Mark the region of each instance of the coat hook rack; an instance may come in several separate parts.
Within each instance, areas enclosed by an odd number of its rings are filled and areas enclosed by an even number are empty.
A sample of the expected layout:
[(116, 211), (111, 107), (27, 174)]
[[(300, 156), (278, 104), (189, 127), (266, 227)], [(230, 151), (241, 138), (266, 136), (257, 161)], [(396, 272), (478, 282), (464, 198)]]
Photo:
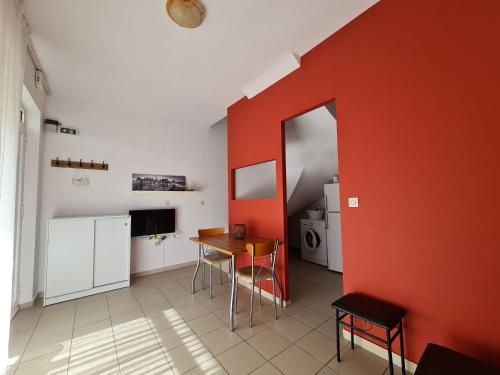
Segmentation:
[(93, 159), (91, 162), (86, 162), (81, 159), (78, 161), (73, 161), (69, 158), (66, 160), (61, 160), (57, 157), (51, 160), (51, 167), (68, 168), (84, 169), (101, 170), (106, 171), (109, 169), (109, 165), (103, 161), (102, 163), (94, 163)]

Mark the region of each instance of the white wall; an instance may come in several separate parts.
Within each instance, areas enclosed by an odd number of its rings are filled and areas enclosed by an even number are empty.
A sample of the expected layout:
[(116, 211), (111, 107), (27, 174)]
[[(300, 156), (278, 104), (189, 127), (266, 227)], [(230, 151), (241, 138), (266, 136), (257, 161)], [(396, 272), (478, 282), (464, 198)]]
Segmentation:
[(300, 218), (305, 216), (305, 210), (311, 208), (318, 204), (322, 205), (323, 189), (325, 183), (331, 182), (333, 175), (338, 174), (337, 122), (330, 111), (325, 107), (321, 107), (288, 121), (285, 126), (287, 181), (289, 177), (288, 171), (294, 172), (303, 168), (302, 174), (293, 194), (288, 201), (287, 210), (289, 218), (288, 224), (289, 246), (300, 247)]
[[(38, 289), (42, 291), (45, 277), (46, 227), (48, 218), (56, 216), (126, 213), (131, 209), (176, 207), (178, 237), (166, 240), (163, 249), (153, 241), (139, 239), (133, 240), (132, 271), (137, 272), (196, 260), (196, 246), (189, 242), (188, 237), (194, 236), (199, 227), (227, 226), (227, 148), (225, 120), (210, 128), (195, 128), (176, 125), (163, 118), (146, 117), (132, 110), (125, 112), (106, 107), (106, 103), (95, 104), (83, 102), (68, 101), (54, 95), (47, 102), (47, 117), (59, 120), (64, 126), (80, 129), (80, 136), (57, 134), (52, 131), (44, 131), (42, 166), (43, 164), (40, 233), (40, 252)], [(172, 195), (161, 193), (131, 193), (131, 173), (140, 173), (186, 175), (188, 186), (200, 190), (200, 194)], [(90, 178), (90, 186), (86, 189), (78, 189), (72, 186), (71, 181), (77, 170), (66, 168), (52, 168), (49, 161), (55, 157), (109, 163), (109, 171), (86, 170), (81, 172)]]

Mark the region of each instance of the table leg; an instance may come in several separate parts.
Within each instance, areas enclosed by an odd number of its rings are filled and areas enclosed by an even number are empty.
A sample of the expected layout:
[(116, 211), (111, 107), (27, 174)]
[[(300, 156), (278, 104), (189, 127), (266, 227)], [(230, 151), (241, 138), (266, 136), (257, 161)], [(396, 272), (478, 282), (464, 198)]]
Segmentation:
[(230, 313), (230, 331), (234, 331), (234, 319), (235, 301), (236, 279), (236, 272), (235, 274), (236, 266), (236, 259), (235, 255), (232, 255), (232, 272), (231, 277), (232, 281), (231, 292)]
[(196, 293), (195, 292), (195, 283), (197, 274), (199, 270), (201, 259), (201, 245), (198, 245), (198, 259), (196, 268), (193, 276), (192, 283), (192, 294)]
[(276, 276), (275, 279), (277, 285), (280, 292), (280, 307), (283, 308), (284, 302), (283, 290), (278, 278)]

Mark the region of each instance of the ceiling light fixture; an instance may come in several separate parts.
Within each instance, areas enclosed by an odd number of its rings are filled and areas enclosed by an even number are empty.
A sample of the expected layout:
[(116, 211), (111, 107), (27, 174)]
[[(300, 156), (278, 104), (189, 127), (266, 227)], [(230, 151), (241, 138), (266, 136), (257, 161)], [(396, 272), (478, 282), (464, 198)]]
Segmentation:
[(202, 4), (197, 0), (167, 0), (166, 5), (166, 10), (170, 18), (177, 24), (183, 27), (188, 28), (195, 28), (199, 26), (203, 21), (205, 14), (205, 10)]

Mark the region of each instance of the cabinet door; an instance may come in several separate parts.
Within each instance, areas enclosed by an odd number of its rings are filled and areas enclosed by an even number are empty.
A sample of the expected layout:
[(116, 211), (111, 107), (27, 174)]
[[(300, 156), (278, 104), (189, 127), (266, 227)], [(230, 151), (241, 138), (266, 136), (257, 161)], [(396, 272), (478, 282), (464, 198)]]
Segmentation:
[(100, 218), (95, 220), (95, 252), (94, 275), (94, 287), (129, 280), (130, 264), (130, 217), (116, 218)]
[(83, 218), (73, 219), (59, 219), (49, 220), (48, 227), (47, 259), (46, 268), (46, 288), (45, 293), (46, 297), (54, 297), (91, 289), (93, 288), (93, 263), (94, 241), (94, 220)]

